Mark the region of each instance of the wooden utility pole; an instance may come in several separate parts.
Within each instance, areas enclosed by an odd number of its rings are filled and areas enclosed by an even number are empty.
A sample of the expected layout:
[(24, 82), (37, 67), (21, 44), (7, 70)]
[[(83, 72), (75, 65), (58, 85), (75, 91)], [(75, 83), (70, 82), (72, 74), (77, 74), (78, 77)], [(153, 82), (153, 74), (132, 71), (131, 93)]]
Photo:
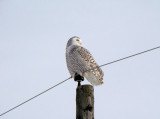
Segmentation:
[(76, 90), (76, 119), (94, 119), (94, 89), (92, 85), (78, 85), (77, 89)]

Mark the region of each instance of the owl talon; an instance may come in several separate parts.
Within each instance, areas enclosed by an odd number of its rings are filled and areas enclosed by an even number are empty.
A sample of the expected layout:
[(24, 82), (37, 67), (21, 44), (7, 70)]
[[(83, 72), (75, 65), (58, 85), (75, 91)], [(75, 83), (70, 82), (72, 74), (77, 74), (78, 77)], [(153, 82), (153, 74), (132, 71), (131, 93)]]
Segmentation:
[(84, 81), (84, 77), (83, 77), (80, 75), (76, 73), (75, 72), (74, 80), (78, 82)]

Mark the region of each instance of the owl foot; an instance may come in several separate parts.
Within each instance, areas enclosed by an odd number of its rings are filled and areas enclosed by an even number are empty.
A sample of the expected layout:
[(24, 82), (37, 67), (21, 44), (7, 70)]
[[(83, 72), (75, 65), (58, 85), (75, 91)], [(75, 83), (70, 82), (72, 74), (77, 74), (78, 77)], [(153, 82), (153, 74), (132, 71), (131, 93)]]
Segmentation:
[(81, 84), (81, 83), (79, 82), (84, 81), (84, 77), (76, 73), (75, 72), (74, 80), (78, 82), (78, 86), (82, 85)]

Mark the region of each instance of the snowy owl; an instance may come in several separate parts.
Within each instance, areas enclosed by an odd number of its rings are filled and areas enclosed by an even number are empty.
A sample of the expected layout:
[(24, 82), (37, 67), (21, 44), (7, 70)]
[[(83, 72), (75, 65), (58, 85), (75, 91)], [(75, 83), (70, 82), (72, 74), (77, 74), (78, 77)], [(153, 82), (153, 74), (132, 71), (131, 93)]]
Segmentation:
[(68, 69), (72, 77), (75, 78), (76, 75), (80, 75), (83, 79), (84, 76), (92, 85), (99, 85), (103, 83), (103, 72), (99, 66), (98, 68), (98, 66), (90, 52), (82, 46), (82, 42), (79, 37), (73, 36), (75, 37), (70, 38), (67, 43), (66, 50), (66, 60)]

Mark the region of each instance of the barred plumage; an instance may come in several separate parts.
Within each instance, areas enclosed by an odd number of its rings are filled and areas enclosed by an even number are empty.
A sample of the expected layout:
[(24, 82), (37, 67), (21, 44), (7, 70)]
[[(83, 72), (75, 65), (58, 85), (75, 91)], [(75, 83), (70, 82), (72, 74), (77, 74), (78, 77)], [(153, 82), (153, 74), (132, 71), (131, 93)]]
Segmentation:
[(73, 38), (70, 38), (67, 44), (66, 49), (66, 58), (67, 66), (69, 71), (73, 78), (74, 77), (76, 72), (78, 74), (82, 76), (83, 76), (93, 85), (99, 85), (103, 83), (103, 72), (100, 67), (99, 68), (93, 57), (89, 51), (83, 47), (82, 48), (82, 44), (80, 38), (76, 37), (71, 37)]

